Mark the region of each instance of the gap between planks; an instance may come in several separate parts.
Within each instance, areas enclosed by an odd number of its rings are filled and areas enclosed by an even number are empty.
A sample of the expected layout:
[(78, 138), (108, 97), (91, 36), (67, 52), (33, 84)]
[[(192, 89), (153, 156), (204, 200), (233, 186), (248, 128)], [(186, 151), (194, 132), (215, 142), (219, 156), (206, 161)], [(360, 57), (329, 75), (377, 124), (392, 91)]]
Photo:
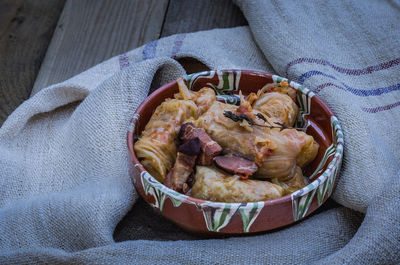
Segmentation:
[[(118, 1), (94, 0), (81, 1), (77, 0), (67, 0), (49, 48), (32, 91), (32, 95), (36, 93), (41, 89), (48, 86), (65, 80), (107, 59), (140, 46), (150, 41), (173, 34), (191, 32), (216, 28), (223, 28), (247, 25), (247, 22), (240, 10), (229, 0), (205, 0), (201, 1), (183, 0), (122, 0)], [(190, 58), (185, 58), (180, 61), (188, 72), (206, 69), (204, 65)]]

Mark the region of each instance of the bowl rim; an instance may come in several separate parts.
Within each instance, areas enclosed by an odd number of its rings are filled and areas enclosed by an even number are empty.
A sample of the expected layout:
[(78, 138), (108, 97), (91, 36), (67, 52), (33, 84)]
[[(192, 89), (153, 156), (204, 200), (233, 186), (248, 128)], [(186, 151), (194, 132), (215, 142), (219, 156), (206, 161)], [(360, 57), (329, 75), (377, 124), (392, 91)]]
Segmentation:
[[(263, 203), (264, 206), (280, 204), (294, 200), (316, 190), (321, 184), (328, 180), (331, 170), (339, 170), (342, 162), (343, 156), (344, 139), (342, 130), (339, 121), (325, 102), (319, 98), (316, 94), (306, 87), (288, 79), (277, 75), (273, 75), (268, 73), (254, 70), (230, 69), (223, 69), (221, 70), (212, 70), (193, 73), (181, 77), (186, 80), (196, 75), (208, 75), (212, 73), (216, 74), (229, 73), (239, 71), (247, 75), (253, 75), (262, 77), (272, 79), (274, 84), (283, 81), (287, 81), (290, 86), (310, 98), (314, 97), (323, 109), (330, 116), (332, 129), (336, 135), (336, 144), (335, 153), (333, 153), (333, 158), (329, 163), (328, 167), (324, 171), (320, 173), (320, 176), (303, 188), (291, 193), (276, 199), (252, 202), (240, 203), (217, 202), (199, 199), (180, 193), (167, 187), (151, 175), (143, 166), (136, 157), (133, 146), (134, 134), (136, 123), (140, 118), (140, 113), (144, 108), (147, 102), (155, 97), (161, 92), (173, 86), (177, 81), (175, 80), (163, 85), (156, 90), (143, 100), (134, 113), (129, 123), (127, 135), (127, 143), (130, 156), (135, 168), (139, 170), (141, 178), (146, 177), (151, 180), (153, 187), (157, 188), (162, 192), (180, 202), (193, 203), (197, 205), (205, 205), (217, 208), (225, 208), (226, 206), (251, 208), (256, 203)], [(334, 139), (332, 139), (332, 144), (335, 143)]]

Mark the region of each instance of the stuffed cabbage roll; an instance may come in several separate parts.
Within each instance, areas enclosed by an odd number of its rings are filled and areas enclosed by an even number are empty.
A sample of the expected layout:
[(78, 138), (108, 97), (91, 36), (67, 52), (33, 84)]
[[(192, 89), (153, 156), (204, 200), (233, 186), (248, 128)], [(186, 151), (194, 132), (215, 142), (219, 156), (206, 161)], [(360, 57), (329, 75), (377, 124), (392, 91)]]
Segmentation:
[(190, 118), (197, 118), (198, 114), (198, 109), (195, 103), (190, 100), (184, 100), (170, 99), (158, 106), (142, 133), (141, 138), (134, 144), (134, 149), (138, 158), (147, 171), (159, 181), (164, 182), (165, 176), (175, 163), (177, 151), (177, 146), (175, 142), (175, 139), (183, 122)]
[[(313, 137), (294, 129), (287, 129), (283, 130), (254, 126), (240, 122), (236, 122), (224, 116), (225, 111), (236, 112), (237, 109), (241, 110), (242, 106), (239, 107), (219, 102), (214, 102), (207, 112), (202, 115), (196, 120), (195, 125), (206, 130), (212, 139), (220, 144), (223, 149), (223, 153), (230, 153), (239, 155), (255, 162), (259, 168), (254, 177), (269, 178), (279, 178), (284, 179), (293, 174), (295, 170), (297, 157), (302, 153), (301, 160), (302, 164), (306, 164), (311, 158), (315, 157), (318, 147), (314, 141)], [(254, 121), (260, 124), (264, 122), (255, 118)]]
[(293, 126), (297, 116), (298, 112), (298, 108), (294, 101), (288, 95), (276, 92), (271, 92), (269, 93), (265, 93), (260, 96), (255, 102), (253, 106), (253, 111), (258, 111), (267, 116), (267, 119), (270, 118), (269, 120), (270, 124), (275, 124), (275, 122), (283, 123), (289, 126)]
[(303, 168), (315, 159), (318, 153), (319, 145), (313, 138), (313, 137), (310, 136), (305, 139), (305, 143), (302, 148), (299, 155), (297, 157), (296, 161), (297, 165)]
[(191, 100), (197, 105), (199, 114), (200, 115), (207, 111), (212, 104), (216, 101), (216, 97), (215, 93), (213, 89), (209, 87), (204, 87), (202, 88), (198, 91), (192, 91), (188, 89), (183, 79), (179, 78), (177, 81), (179, 89), (179, 93), (177, 93), (173, 96), (177, 99)]
[(239, 203), (259, 201), (274, 199), (279, 198), (283, 195), (284, 191), (280, 186), (267, 181), (255, 180), (243, 180), (238, 176), (230, 175), (215, 168), (200, 166), (196, 166), (195, 182), (191, 191), (191, 196), (199, 199), (208, 200), (219, 202), (231, 202)]
[(293, 175), (291, 175), (288, 179), (284, 180), (279, 180), (275, 178), (271, 179), (271, 182), (280, 186), (284, 189), (284, 195), (293, 193), (293, 192), (298, 190), (304, 187), (308, 184), (308, 182), (304, 176), (303, 176), (301, 168), (297, 166), (295, 170)]
[(278, 84), (274, 83), (271, 83), (267, 84), (259, 90), (257, 91), (257, 95), (259, 96), (264, 93), (278, 92), (282, 94), (288, 95), (293, 101), (296, 101), (297, 93), (297, 92), (294, 88), (289, 85), (288, 81), (284, 80)]

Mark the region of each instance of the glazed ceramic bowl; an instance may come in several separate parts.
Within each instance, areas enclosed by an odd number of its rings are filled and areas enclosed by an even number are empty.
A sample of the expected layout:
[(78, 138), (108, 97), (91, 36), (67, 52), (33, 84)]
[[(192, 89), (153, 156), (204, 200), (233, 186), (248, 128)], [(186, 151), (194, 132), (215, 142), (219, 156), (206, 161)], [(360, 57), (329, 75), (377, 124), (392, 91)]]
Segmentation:
[[(325, 103), (310, 90), (294, 82), (289, 81), (290, 85), (297, 90), (297, 103), (299, 107), (299, 116), (296, 122), (296, 127), (307, 127), (306, 132), (314, 137), (320, 146), (316, 159), (304, 170), (304, 174), (310, 181), (309, 185), (289, 195), (273, 200), (243, 203), (226, 203), (207, 201), (184, 195), (168, 188), (152, 177), (140, 163), (135, 154), (133, 147), (136, 137), (140, 135), (155, 109), (159, 105), (167, 98), (172, 98), (174, 94), (178, 92), (178, 84), (174, 81), (163, 86), (151, 94), (137, 109), (131, 120), (127, 136), (128, 146), (132, 161), (130, 173), (137, 191), (144, 199), (164, 216), (186, 230), (199, 233), (239, 234), (265, 231), (288, 225), (302, 219), (314, 211), (324, 203), (331, 194), (336, 184), (337, 176), (341, 166), (343, 149), (343, 135), (339, 122)], [(224, 70), (220, 71), (208, 71), (184, 76), (190, 90), (198, 90), (205, 86), (212, 87), (215, 91), (219, 100), (232, 104), (238, 104), (240, 100), (237, 94), (240, 89), (244, 95), (257, 91), (269, 83), (279, 83), (285, 79), (278, 76), (265, 73), (245, 70)]]

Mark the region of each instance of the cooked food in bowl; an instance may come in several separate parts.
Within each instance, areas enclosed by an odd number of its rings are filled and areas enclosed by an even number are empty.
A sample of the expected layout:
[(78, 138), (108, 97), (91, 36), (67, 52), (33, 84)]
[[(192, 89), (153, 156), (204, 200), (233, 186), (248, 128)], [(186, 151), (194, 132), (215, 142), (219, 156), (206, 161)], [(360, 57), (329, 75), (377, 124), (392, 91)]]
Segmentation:
[(203, 233), (242, 234), (269, 230), (291, 224), (304, 218), (321, 206), (331, 195), (336, 185), (342, 161), (344, 141), (340, 123), (326, 104), (308, 88), (279, 76), (250, 70), (213, 70), (186, 75), (181, 79), (163, 85), (142, 102), (133, 115), (127, 129), (127, 145), (132, 161), (129, 170), (134, 186), (143, 199), (164, 216), (188, 231)]
[(308, 180), (303, 175), (302, 169), (315, 159), (319, 146), (312, 136), (305, 133), (302, 128), (294, 128), (298, 115), (298, 107), (296, 103), (296, 90), (290, 87), (286, 81), (267, 85), (255, 93), (251, 93), (245, 96), (240, 93), (240, 106), (219, 102), (214, 91), (211, 87), (205, 87), (196, 92), (188, 89), (183, 79), (178, 79), (179, 92), (171, 99), (167, 99), (156, 108), (134, 148), (137, 157), (146, 170), (161, 183), (178, 192), (200, 199), (219, 202), (253, 202), (275, 199), (291, 193), (308, 185)]

